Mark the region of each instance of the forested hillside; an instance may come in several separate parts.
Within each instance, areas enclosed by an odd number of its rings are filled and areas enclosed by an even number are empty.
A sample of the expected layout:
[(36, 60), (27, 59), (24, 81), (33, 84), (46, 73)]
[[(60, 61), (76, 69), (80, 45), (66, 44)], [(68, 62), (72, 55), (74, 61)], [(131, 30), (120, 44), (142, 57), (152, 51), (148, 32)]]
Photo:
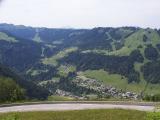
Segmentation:
[(48, 97), (49, 93), (48, 91), (43, 88), (39, 86), (38, 86), (32, 82), (27, 81), (22, 78), (10, 69), (0, 64), (0, 102), (13, 102), (22, 100), (37, 99), (46, 99)]
[[(21, 76), (28, 81), (29, 81), (46, 88), (54, 95), (60, 90), (67, 94), (69, 93), (72, 96), (78, 96), (82, 97), (93, 94), (104, 97), (108, 97), (112, 96), (117, 97), (118, 95), (123, 93), (125, 97), (127, 92), (138, 95), (153, 95), (160, 94), (160, 30), (147, 28), (147, 29), (132, 27), (108, 28), (80, 29), (62, 29), (36, 28), (21, 26), (17, 26), (6, 24), (0, 24), (0, 61), (1, 63), (10, 67)], [(93, 81), (98, 86), (99, 84), (111, 87), (104, 93), (91, 85)], [(109, 92), (108, 91), (112, 88), (123, 92), (116, 92), (116, 95)]]

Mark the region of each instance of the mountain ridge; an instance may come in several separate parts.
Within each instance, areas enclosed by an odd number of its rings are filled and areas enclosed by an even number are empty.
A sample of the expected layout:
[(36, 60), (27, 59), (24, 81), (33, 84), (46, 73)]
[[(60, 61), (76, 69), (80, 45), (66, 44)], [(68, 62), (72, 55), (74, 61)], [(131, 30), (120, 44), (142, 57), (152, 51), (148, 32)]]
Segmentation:
[[(26, 79), (32, 81), (45, 87), (53, 93), (51, 94), (55, 94), (56, 89), (59, 89), (59, 85), (62, 79), (66, 79), (66, 84), (68, 79), (76, 80), (77, 73), (82, 71), (83, 75), (90, 74), (86, 76), (91, 78), (95, 78), (99, 81), (103, 81), (103, 84), (114, 85), (114, 82), (110, 82), (101, 77), (97, 78), (92, 74), (96, 69), (98, 74), (104, 74), (105, 72), (108, 77), (115, 78), (117, 82), (123, 82), (125, 87), (118, 85), (112, 87), (118, 87), (124, 91), (128, 91), (135, 92), (139, 95), (142, 91), (145, 94), (158, 94), (160, 81), (159, 80), (160, 46), (160, 30), (148, 28), (146, 29), (135, 27), (120, 27), (116, 28), (108, 27), (100, 27), (92, 29), (57, 29), (39, 28), (20, 26), (20, 28), (16, 26), (11, 25), (13, 28), (9, 30), (10, 26), (7, 24), (4, 25), (0, 24), (0, 32), (7, 34), (9, 38), (1, 36), (0, 34), (0, 38), (5, 38), (0, 40), (0, 60), (3, 64), (7, 65), (12, 68), (19, 72)], [(77, 89), (80, 93), (80, 95), (84, 94), (86, 91), (81, 91), (82, 88), (77, 87)], [(12, 37), (18, 42), (9, 41)], [(67, 83), (73, 87), (72, 82)], [(66, 88), (69, 92), (74, 90)], [(117, 75), (122, 77), (112, 77)], [(102, 70), (106, 72), (101, 71)]]

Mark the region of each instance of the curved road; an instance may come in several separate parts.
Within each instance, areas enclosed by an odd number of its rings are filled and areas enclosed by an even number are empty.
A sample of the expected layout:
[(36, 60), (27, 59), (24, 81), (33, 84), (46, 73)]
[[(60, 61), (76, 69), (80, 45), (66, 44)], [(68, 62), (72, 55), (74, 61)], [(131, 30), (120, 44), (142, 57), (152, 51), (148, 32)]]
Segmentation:
[(13, 106), (9, 107), (0, 107), (0, 113), (14, 112), (18, 112), (35, 111), (55, 111), (72, 110), (76, 110), (93, 109), (128, 109), (132, 110), (149, 111), (154, 111), (155, 106), (150, 106), (134, 105), (122, 105), (106, 104), (94, 104), (90, 103), (92, 104), (78, 103), (63, 103), (61, 104), (44, 104), (28, 105)]

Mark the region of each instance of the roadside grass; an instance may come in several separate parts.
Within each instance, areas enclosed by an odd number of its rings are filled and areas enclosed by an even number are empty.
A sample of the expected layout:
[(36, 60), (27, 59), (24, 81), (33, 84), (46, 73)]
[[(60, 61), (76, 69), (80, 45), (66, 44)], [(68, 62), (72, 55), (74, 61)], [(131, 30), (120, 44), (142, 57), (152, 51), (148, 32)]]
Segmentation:
[(151, 112), (149, 113), (148, 113), (146, 118), (148, 118), (145, 120), (160, 120), (160, 112)]
[(48, 97), (48, 101), (74, 101), (75, 99), (71, 97), (69, 97), (65, 96), (67, 97), (63, 96), (53, 95)]
[[(106, 110), (84, 110), (68, 111), (64, 111), (46, 112), (24, 112), (10, 113), (0, 114), (0, 120), (146, 120), (147, 114), (146, 112), (130, 110), (113, 109), (110, 109)], [(153, 119), (147, 119), (150, 120), (155, 120)], [(151, 115), (149, 114), (148, 116), (150, 117)], [(156, 120), (158, 120), (157, 118)]]

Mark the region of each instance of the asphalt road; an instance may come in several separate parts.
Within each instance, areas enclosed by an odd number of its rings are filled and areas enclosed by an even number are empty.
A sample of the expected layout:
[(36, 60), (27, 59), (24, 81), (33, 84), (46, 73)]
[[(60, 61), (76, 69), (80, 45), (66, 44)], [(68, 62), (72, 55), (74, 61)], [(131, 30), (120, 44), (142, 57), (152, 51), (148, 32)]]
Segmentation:
[(149, 111), (154, 111), (155, 107), (153, 106), (137, 105), (122, 105), (106, 104), (93, 104), (77, 103), (62, 103), (60, 104), (44, 104), (28, 105), (11, 106), (9, 107), (0, 107), (0, 113), (15, 112), (19, 112), (36, 111), (56, 111), (73, 110), (77, 110), (94, 109), (127, 109), (132, 110)]

